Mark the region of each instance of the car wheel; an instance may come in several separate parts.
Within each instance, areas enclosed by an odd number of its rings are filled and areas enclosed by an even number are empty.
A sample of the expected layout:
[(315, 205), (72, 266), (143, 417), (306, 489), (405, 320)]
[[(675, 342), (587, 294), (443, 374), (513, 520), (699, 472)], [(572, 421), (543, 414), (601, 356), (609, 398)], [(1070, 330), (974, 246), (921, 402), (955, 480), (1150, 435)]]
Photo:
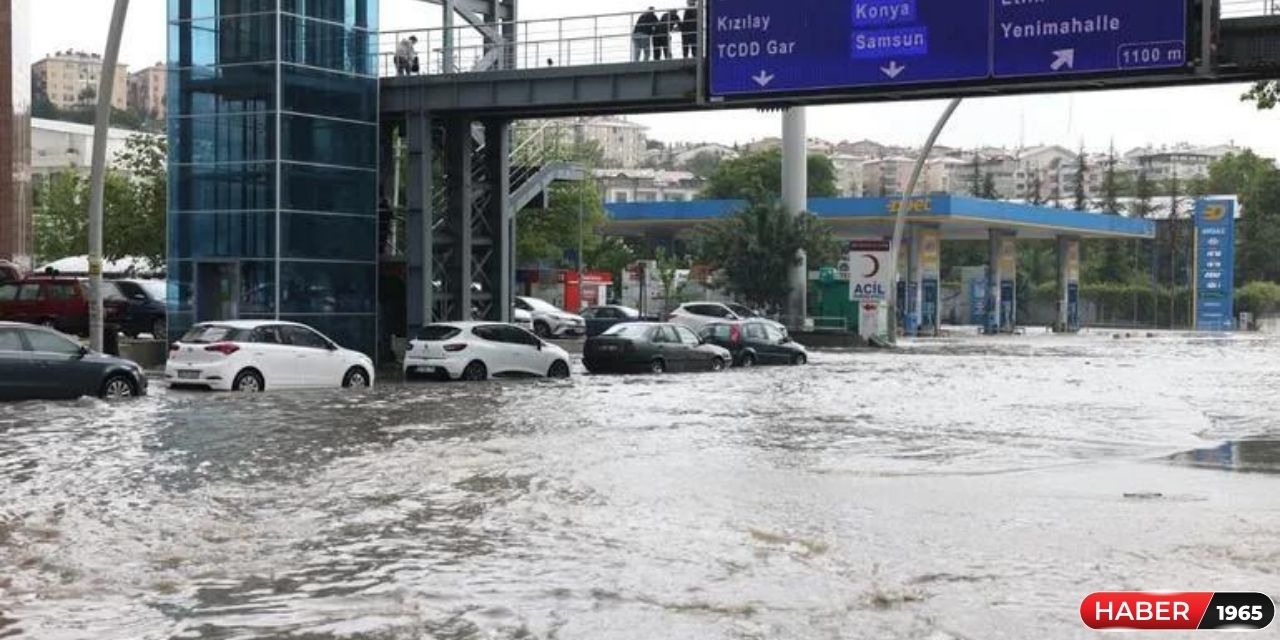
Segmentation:
[(462, 373), (461, 379), (465, 381), (483, 381), (488, 379), (488, 373), (486, 365), (482, 362), (477, 360), (469, 363)]
[(653, 374), (661, 374), (665, 373), (666, 369), (665, 362), (661, 359), (654, 359), (650, 365), (650, 372)]
[(756, 359), (754, 355), (755, 354), (747, 353), (742, 356), (741, 363), (742, 368), (747, 368), (754, 367), (756, 363)]
[(121, 374), (117, 374), (110, 377), (106, 380), (99, 394), (102, 399), (112, 401), (125, 400), (136, 396), (138, 392), (136, 385), (129, 377)]
[(565, 379), (570, 377), (570, 369), (568, 364), (562, 360), (556, 360), (551, 366), (548, 373), (548, 378), (559, 379)]
[(551, 327), (545, 322), (539, 321), (534, 324), (534, 331), (537, 336), (544, 339), (548, 339), (552, 336)]
[(165, 319), (161, 318), (157, 318), (152, 324), (151, 333), (155, 340), (166, 340), (167, 332), (167, 325)]
[(259, 393), (265, 391), (265, 383), (261, 375), (257, 371), (251, 370), (246, 370), (239, 373), (234, 380), (232, 388), (235, 391), (245, 393)]
[(344, 377), (343, 388), (368, 388), (370, 385), (369, 374), (362, 368), (358, 367), (354, 367), (348, 371)]
[(725, 362), (721, 357), (716, 357), (712, 359), (711, 366), (711, 370), (714, 372), (722, 372), (725, 368)]
[(802, 353), (800, 354), (796, 354), (792, 359), (792, 365), (799, 366), (807, 364), (807, 356)]

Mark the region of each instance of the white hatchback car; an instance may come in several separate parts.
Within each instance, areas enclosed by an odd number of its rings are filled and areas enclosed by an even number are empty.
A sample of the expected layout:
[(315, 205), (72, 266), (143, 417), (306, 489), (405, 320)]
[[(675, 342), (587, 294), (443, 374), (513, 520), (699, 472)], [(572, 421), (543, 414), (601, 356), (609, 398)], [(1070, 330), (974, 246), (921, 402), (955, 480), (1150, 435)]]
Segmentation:
[(497, 376), (534, 376), (566, 379), (570, 374), (570, 356), (563, 348), (546, 342), (526, 330), (511, 324), (479, 322), (435, 323), (424, 327), (410, 343), (405, 355), (404, 368), (406, 379), (421, 374), (433, 374), (442, 379), (483, 380)]
[(260, 392), (268, 389), (309, 388), (371, 387), (374, 380), (373, 361), (363, 353), (341, 348), (331, 340), (308, 326), (280, 321), (228, 321), (197, 324), (171, 346), (169, 360), (166, 366), (166, 380), (170, 386), (191, 386), (245, 392)]

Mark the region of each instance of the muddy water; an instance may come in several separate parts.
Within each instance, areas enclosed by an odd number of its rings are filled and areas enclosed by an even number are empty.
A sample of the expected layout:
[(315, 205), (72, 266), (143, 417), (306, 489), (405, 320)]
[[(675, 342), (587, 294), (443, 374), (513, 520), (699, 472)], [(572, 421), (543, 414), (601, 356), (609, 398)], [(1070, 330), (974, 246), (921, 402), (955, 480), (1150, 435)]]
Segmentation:
[(1089, 638), (1075, 614), (1083, 594), (1102, 589), (1280, 590), (1280, 341), (1165, 336), (1117, 341), (1109, 336), (918, 342), (895, 354), (817, 353), (812, 366), (668, 377), (578, 377), (566, 382), (385, 385), (363, 396), (308, 393), (255, 397), (164, 392), (123, 407), (91, 401), (0, 406), (0, 638), (579, 638), (592, 640), (674, 638)]

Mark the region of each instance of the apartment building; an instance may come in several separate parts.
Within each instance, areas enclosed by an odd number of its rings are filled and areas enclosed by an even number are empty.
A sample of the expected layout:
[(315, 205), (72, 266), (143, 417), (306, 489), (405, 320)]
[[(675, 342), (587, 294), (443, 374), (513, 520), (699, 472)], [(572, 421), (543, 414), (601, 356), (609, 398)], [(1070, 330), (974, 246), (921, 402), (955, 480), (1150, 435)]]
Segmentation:
[[(32, 86), (39, 93), (43, 93), (54, 106), (61, 109), (96, 105), (100, 78), (103, 71), (103, 61), (100, 55), (74, 51), (62, 51), (46, 57), (31, 66)], [(122, 110), (128, 109), (129, 89), (128, 65), (118, 64), (114, 73), (112, 107)]]

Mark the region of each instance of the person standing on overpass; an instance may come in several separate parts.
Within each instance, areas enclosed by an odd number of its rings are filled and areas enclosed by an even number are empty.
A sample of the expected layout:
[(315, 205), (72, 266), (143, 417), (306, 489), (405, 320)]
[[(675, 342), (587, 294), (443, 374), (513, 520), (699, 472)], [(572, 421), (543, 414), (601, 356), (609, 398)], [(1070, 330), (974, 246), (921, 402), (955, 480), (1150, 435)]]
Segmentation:
[(669, 11), (661, 16), (654, 28), (653, 46), (655, 60), (672, 59), (671, 40), (671, 33), (673, 29), (678, 28), (679, 16), (675, 11)]
[(397, 76), (406, 76), (410, 75), (412, 71), (413, 62), (416, 57), (415, 46), (417, 42), (417, 37), (412, 35), (398, 43), (395, 58), (395, 64)]
[(699, 12), (697, 6), (697, 0), (688, 0), (688, 6), (685, 10), (679, 28), (682, 35), (683, 53), (684, 58), (693, 58), (698, 56), (699, 22)]
[(652, 6), (647, 11), (639, 16), (635, 25), (632, 36), (633, 48), (633, 61), (650, 61), (653, 53), (654, 36), (659, 20)]

